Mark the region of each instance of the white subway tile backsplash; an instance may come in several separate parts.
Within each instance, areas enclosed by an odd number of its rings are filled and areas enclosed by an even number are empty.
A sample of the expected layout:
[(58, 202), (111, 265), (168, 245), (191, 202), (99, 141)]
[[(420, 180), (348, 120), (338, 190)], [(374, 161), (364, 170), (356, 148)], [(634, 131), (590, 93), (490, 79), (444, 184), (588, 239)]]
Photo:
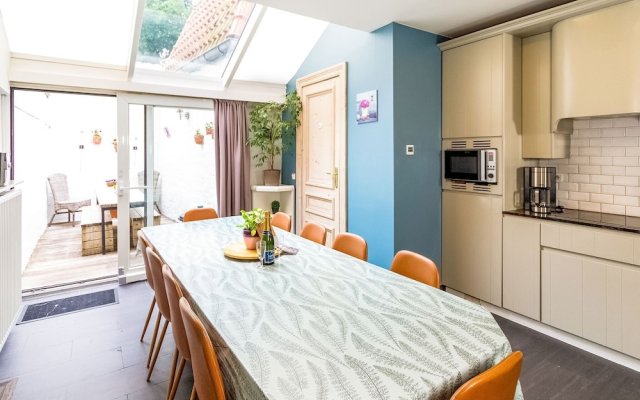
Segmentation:
[(570, 157), (566, 159), (540, 160), (539, 166), (556, 166), (558, 175), (558, 204), (568, 208), (616, 214), (640, 215), (640, 120), (637, 115), (612, 118), (587, 118), (573, 120), (573, 133), (570, 140)]
[(640, 204), (639, 199), (638, 197), (628, 196), (614, 196), (614, 204), (622, 205), (627, 206), (639, 206)]
[(623, 128), (607, 128), (602, 130), (602, 137), (624, 137), (625, 135), (625, 129)]
[(591, 157), (590, 161), (591, 165), (600, 165), (602, 166), (613, 165), (613, 158), (609, 156), (605, 157)]
[(628, 176), (640, 176), (640, 167), (634, 167), (628, 166), (630, 167), (626, 167), (626, 172), (624, 173)]
[(628, 206), (626, 208), (626, 212), (624, 213), (629, 216), (640, 217), (640, 207)]
[(625, 147), (626, 156), (640, 156), (640, 147), (627, 147), (626, 149)]
[(620, 214), (624, 215), (625, 213), (625, 206), (609, 204), (602, 204), (601, 207), (601, 212), (604, 213), (616, 214)]
[(575, 165), (559, 165), (557, 168), (557, 173), (560, 174), (577, 174), (579, 171), (579, 166)]
[(584, 211), (601, 212), (601, 204), (599, 203), (590, 202), (584, 201), (580, 201), (579, 204), (579, 209)]
[(615, 157), (628, 155), (630, 154), (626, 154), (626, 148), (624, 147), (602, 147), (601, 150), (601, 155), (604, 156), (611, 156)]
[(583, 165), (579, 166), (579, 172), (582, 174), (601, 174), (601, 168), (603, 167), (596, 165)]
[(560, 199), (558, 202), (559, 205), (566, 208), (574, 209), (578, 209), (579, 207), (579, 202), (577, 201), (565, 199)]
[(636, 197), (640, 196), (640, 187), (629, 186), (627, 187), (626, 188), (626, 196), (636, 196)]
[(626, 136), (630, 137), (635, 136), (640, 136), (640, 127), (634, 127), (632, 128), (626, 128)]
[(577, 174), (570, 174), (569, 177), (569, 182), (582, 183), (588, 183), (590, 182), (590, 178), (589, 175)]
[(588, 119), (574, 119), (573, 124), (573, 129), (575, 130), (582, 129), (586, 129), (590, 127), (590, 120)]
[(630, 157), (624, 156), (626, 157), (614, 157), (613, 160), (613, 165), (620, 166), (637, 166), (638, 164), (638, 157)]
[(614, 196), (609, 194), (601, 194), (591, 193), (590, 196), (590, 201), (592, 202), (604, 204), (613, 204), (613, 200)]
[(614, 179), (614, 185), (633, 186), (638, 186), (639, 179), (638, 177), (630, 176), (615, 176)]
[(607, 175), (590, 175), (590, 183), (600, 184), (609, 185), (613, 184), (613, 176)]
[(627, 147), (634, 146), (638, 146), (639, 142), (639, 138), (637, 137), (623, 137), (621, 138), (612, 138), (611, 140), (612, 146), (623, 146)]
[(579, 190), (582, 192), (597, 193), (601, 193), (601, 185), (597, 184), (593, 184), (581, 183), (579, 185)]
[(569, 195), (569, 199), (571, 200), (584, 201), (589, 201), (590, 199), (590, 195), (589, 193), (577, 192), (570, 192)]
[(616, 127), (629, 127), (640, 126), (639, 122), (638, 117), (620, 117), (613, 120), (613, 126)]
[(601, 169), (601, 173), (605, 175), (622, 176), (626, 175), (626, 170), (624, 166), (602, 166)]
[(593, 128), (608, 128), (613, 126), (613, 119), (607, 118), (594, 118), (590, 119), (590, 127)]
[(626, 191), (625, 186), (604, 185), (602, 185), (601, 189), (602, 193), (606, 194), (621, 195), (625, 195)]

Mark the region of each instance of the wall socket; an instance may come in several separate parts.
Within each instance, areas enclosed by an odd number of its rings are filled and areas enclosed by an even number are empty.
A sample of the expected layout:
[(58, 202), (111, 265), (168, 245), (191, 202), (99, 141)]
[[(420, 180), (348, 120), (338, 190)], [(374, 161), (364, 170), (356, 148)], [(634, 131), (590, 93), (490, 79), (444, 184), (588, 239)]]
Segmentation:
[(413, 156), (415, 152), (414, 145), (406, 145), (406, 155)]

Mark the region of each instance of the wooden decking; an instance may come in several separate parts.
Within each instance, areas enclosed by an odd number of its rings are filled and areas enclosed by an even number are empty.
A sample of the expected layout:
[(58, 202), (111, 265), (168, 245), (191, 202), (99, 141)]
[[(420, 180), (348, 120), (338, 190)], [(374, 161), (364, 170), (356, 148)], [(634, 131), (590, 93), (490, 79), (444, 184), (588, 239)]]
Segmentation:
[[(105, 255), (100, 254), (88, 256), (82, 256), (82, 243), (80, 222), (74, 227), (70, 224), (55, 224), (47, 228), (39, 240), (23, 273), (22, 280), (23, 293), (37, 289), (53, 287), (80, 282), (94, 281), (106, 278), (117, 278), (117, 252), (110, 252)], [(174, 223), (170, 219), (162, 217), (161, 224)], [(132, 250), (131, 255), (136, 256), (136, 250)], [(66, 216), (57, 220), (66, 220)], [(137, 257), (141, 261), (139, 253)]]

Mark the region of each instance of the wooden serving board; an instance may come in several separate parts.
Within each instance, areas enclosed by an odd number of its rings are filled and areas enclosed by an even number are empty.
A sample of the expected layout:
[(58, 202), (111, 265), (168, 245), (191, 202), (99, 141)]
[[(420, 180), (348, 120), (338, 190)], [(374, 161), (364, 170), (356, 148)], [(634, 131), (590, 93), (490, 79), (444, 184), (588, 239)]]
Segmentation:
[(248, 250), (243, 242), (239, 242), (235, 243), (232, 243), (224, 247), (224, 255), (230, 258), (238, 259), (243, 260), (258, 260), (258, 255), (256, 250)]

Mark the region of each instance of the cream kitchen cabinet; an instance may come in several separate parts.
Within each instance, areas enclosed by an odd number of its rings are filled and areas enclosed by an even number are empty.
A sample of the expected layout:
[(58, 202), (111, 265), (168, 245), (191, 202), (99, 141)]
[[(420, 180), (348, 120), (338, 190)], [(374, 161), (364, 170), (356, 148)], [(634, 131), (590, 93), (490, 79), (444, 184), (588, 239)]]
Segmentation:
[(535, 219), (509, 216), (504, 216), (503, 221), (503, 307), (536, 320), (540, 321), (540, 221)]
[(442, 269), (444, 285), (458, 291), (498, 306), (502, 306), (502, 200), (500, 196), (452, 191), (444, 190), (442, 198), (443, 219), (442, 223), (443, 241), (443, 258)]
[(640, 358), (640, 287), (640, 268), (634, 266), (543, 247), (542, 254), (541, 286), (542, 322), (635, 357)]
[(443, 74), (442, 91), (443, 110), (442, 133), (442, 138), (452, 138), (502, 136), (503, 127), (503, 107), (505, 99), (503, 95), (504, 81), (504, 34), (493, 37), (444, 51), (442, 57)]
[[(570, 127), (560, 126), (567, 131), (554, 133), (551, 121), (551, 37), (549, 32), (522, 39), (522, 158), (565, 158), (569, 156)], [(572, 120), (564, 120), (568, 124), (572, 124)]]

